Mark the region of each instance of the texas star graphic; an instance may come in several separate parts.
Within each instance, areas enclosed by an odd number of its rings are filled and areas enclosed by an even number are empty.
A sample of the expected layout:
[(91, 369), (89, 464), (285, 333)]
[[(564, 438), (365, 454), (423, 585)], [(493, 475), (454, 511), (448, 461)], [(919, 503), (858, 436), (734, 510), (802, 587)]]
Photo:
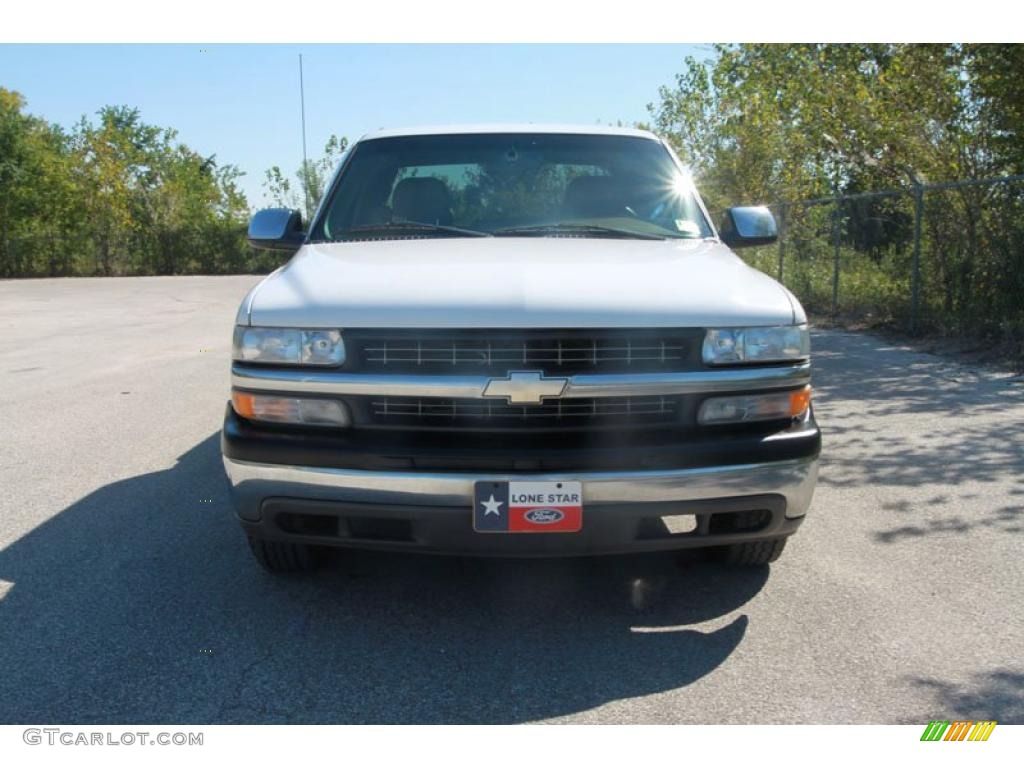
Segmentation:
[(490, 496), (489, 500), (480, 501), (485, 511), (485, 516), (493, 514), (500, 517), (500, 513), (499, 508), (504, 502), (496, 500), (493, 493)]

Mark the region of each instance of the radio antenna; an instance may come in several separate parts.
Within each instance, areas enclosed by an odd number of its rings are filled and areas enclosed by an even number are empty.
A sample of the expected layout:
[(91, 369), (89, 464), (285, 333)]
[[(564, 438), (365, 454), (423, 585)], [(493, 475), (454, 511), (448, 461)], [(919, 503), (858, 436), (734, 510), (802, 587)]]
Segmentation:
[(305, 112), (304, 99), (304, 87), (302, 54), (299, 54), (300, 94), (301, 121), (302, 131), (302, 146), (303, 156), (302, 175), (301, 179), (304, 193), (306, 218), (308, 219), (310, 215), (309, 186), (309, 170), (307, 157), (306, 138)]

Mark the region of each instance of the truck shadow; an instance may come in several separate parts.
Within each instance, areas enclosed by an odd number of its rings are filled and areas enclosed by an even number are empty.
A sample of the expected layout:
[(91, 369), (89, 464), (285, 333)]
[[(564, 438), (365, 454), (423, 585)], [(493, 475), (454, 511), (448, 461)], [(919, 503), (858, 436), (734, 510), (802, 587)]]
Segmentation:
[[(696, 559), (680, 562), (669, 556), (513, 561), (360, 553), (334, 558), (318, 576), (278, 579), (262, 573), (250, 557), (231, 511), (215, 433), (186, 452), (173, 468), (111, 483), (86, 496), (0, 552), (0, 722), (131, 723), (505, 723), (567, 716), (624, 699), (684, 688), (715, 670), (744, 640), (748, 617), (733, 614), (763, 588), (770, 569), (728, 570)], [(647, 723), (668, 719), (656, 710), (642, 710), (636, 718)]]

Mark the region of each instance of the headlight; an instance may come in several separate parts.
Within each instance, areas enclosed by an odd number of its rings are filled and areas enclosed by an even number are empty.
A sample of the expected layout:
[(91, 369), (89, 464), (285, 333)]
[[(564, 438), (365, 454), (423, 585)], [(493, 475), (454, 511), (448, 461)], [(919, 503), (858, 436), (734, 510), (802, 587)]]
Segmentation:
[(793, 326), (763, 327), (720, 329), (708, 329), (703, 344), (703, 360), (705, 364), (718, 365), (743, 363), (774, 362), (804, 359), (808, 358), (810, 349), (809, 334), (806, 325)]
[(245, 362), (327, 366), (338, 366), (345, 362), (345, 349), (340, 330), (278, 328), (235, 326), (233, 352), (234, 359)]

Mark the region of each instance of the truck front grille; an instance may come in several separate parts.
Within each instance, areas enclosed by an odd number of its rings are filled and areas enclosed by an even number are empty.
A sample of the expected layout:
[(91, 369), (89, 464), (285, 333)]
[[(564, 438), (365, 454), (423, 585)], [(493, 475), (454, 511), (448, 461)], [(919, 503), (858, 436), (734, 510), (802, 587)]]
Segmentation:
[(699, 367), (700, 349), (703, 333), (700, 329), (632, 330), (608, 330), (510, 331), (506, 330), (458, 331), (371, 331), (354, 329), (345, 333), (350, 356), (359, 370), (384, 373), (469, 373), (503, 375), (510, 370), (539, 370), (549, 373), (655, 372), (689, 370)]
[(662, 426), (679, 421), (679, 398), (656, 396), (623, 398), (559, 399), (537, 405), (514, 405), (495, 400), (436, 398), (408, 398), (386, 397), (372, 399), (369, 404), (370, 417), (375, 424), (431, 427), (444, 429), (459, 428), (513, 427), (517, 426), (561, 428), (568, 426), (591, 428), (622, 426)]

